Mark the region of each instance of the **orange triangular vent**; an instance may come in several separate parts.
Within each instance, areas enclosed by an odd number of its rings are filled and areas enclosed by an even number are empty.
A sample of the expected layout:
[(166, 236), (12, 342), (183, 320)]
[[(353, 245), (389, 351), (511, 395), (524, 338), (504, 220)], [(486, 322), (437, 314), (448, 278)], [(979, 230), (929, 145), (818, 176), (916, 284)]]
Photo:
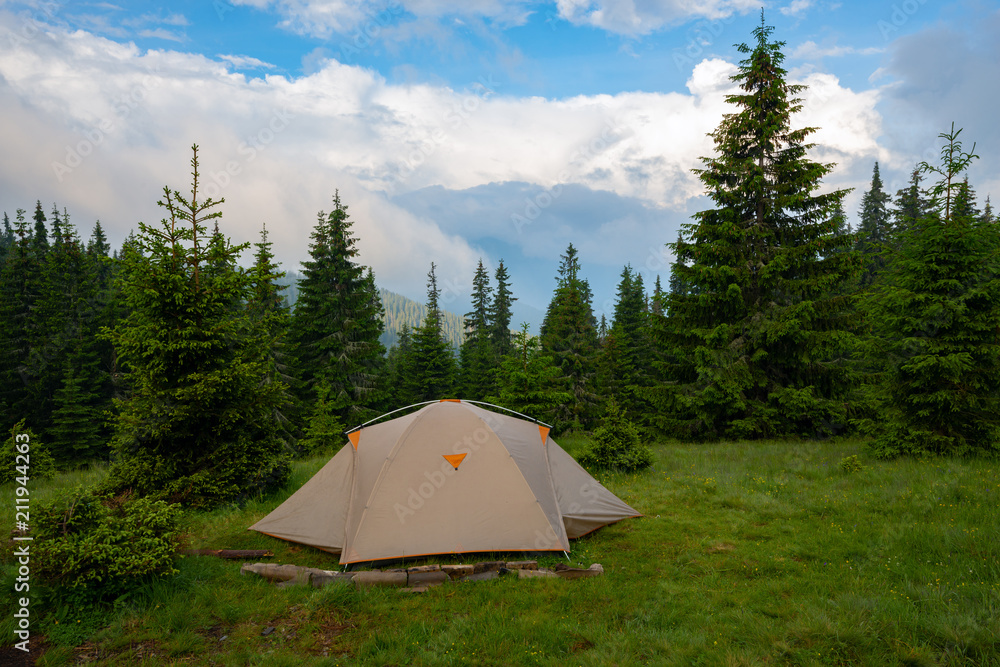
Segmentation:
[(355, 450), (357, 450), (360, 436), (360, 430), (356, 430), (348, 434), (348, 437), (353, 446)]
[(457, 470), (459, 466), (467, 455), (467, 453), (461, 453), (463, 454), (441, 455)]
[(549, 433), (551, 428), (540, 425), (538, 427), (543, 445), (545, 444)]

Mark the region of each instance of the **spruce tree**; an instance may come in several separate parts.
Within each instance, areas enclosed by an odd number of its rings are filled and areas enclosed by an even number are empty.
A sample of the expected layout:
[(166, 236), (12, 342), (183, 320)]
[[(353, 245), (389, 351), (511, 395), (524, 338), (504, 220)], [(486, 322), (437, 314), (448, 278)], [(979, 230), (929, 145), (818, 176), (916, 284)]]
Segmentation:
[(879, 170), (878, 161), (874, 166), (870, 189), (864, 194), (861, 205), (857, 247), (864, 268), (860, 277), (860, 288), (866, 288), (874, 282), (885, 266), (886, 245), (890, 237), (890, 217), (887, 205), (891, 198), (884, 192)]
[(423, 323), (414, 332), (412, 342), (411, 375), (408, 385), (411, 389), (414, 402), (418, 402), (453, 397), (455, 378), (455, 363), (453, 354), (443, 334), (439, 304), (440, 290), (437, 286), (435, 265), (433, 261), (428, 276), (427, 290), (427, 314)]
[(48, 232), (46, 225), (47, 220), (40, 201), (37, 201), (33, 218), (35, 223), (34, 226), (33, 249), (38, 257), (44, 256), (48, 251), (50, 247)]
[(881, 377), (869, 390), (875, 405), (874, 417), (860, 422), (863, 430), (874, 437), (871, 447), (879, 457), (890, 457), (902, 454), (1000, 454), (1000, 298), (1000, 230), (978, 217), (969, 186), (958, 178), (977, 155), (964, 151), (953, 124), (950, 132), (939, 135), (944, 141), (940, 167), (921, 162), (920, 172), (937, 174), (941, 179), (930, 189), (927, 212), (912, 222), (900, 239), (902, 244), (887, 272), (885, 284), (862, 303), (876, 331), (867, 346), (868, 357), (880, 363)]
[(802, 108), (797, 96), (805, 87), (786, 83), (781, 42), (769, 41), (773, 28), (765, 25), (762, 12), (761, 25), (754, 29), (755, 45), (739, 44), (737, 49), (747, 56), (732, 79), (743, 91), (726, 98), (738, 111), (726, 114), (713, 136), (717, 156), (702, 158), (704, 168), (695, 170), (716, 207), (696, 214), (673, 249), (677, 259), (673, 268), (685, 290), (668, 295), (668, 326), (662, 327), (661, 352), (677, 364), (664, 380), (677, 383), (657, 397), (657, 411), (672, 415), (673, 425), (695, 438), (758, 438), (782, 435), (822, 436), (845, 421), (846, 368), (842, 361), (848, 304), (842, 287), (850, 276), (852, 253), (837, 252), (853, 243), (849, 236), (836, 234), (835, 214), (847, 190), (816, 194), (832, 165), (813, 162), (805, 154), (813, 146), (805, 140), (816, 128), (791, 129), (791, 117)]
[(404, 321), (399, 332), (396, 344), (389, 351), (386, 361), (386, 374), (388, 391), (386, 408), (391, 409), (417, 403), (418, 397), (416, 384), (413, 374), (413, 352), (411, 332), (409, 324)]
[(571, 394), (572, 400), (560, 406), (556, 416), (556, 426), (560, 429), (573, 429), (588, 428), (596, 417), (598, 398), (593, 385), (599, 351), (595, 319), (591, 305), (591, 292), (588, 282), (580, 277), (580, 265), (576, 248), (570, 243), (565, 255), (561, 256), (557, 286), (541, 326), (540, 337), (542, 355), (553, 357), (560, 370), (565, 389)]
[(309, 248), (310, 259), (303, 263), (303, 277), (299, 284), (299, 293), (290, 325), (290, 339), (293, 345), (299, 397), (306, 409), (311, 408), (319, 397), (318, 387), (324, 386), (326, 410), (330, 410), (345, 423), (360, 423), (371, 417), (383, 399), (378, 381), (384, 348), (379, 340), (383, 325), (383, 311), (374, 282), (365, 266), (357, 260), (359, 252), (346, 205), (341, 202), (338, 190), (333, 197), (334, 209), (327, 215), (320, 211)]
[(480, 259), (473, 279), (472, 310), (464, 316), (465, 338), (460, 349), (461, 361), (461, 378), (460, 385), (463, 398), (471, 400), (482, 400), (487, 394), (492, 393), (493, 385), (492, 372), (495, 366), (494, 357), (491, 342), (491, 324), (489, 320), (490, 298), (492, 290), (489, 284), (489, 275)]
[(280, 383), (285, 401), (274, 409), (273, 417), (279, 428), (278, 435), (286, 450), (293, 450), (295, 444), (294, 427), (286, 412), (286, 407), (294, 409), (294, 399), (289, 387), (295, 383), (288, 367), (287, 338), (290, 314), (282, 293), (288, 286), (278, 283), (286, 275), (275, 260), (272, 250), (273, 243), (268, 240), (266, 225), (262, 225), (259, 242), (255, 243), (254, 263), (250, 271), (250, 295), (246, 305), (251, 322), (263, 328), (273, 342), (268, 351), (268, 369), (266, 381), (270, 383)]
[(514, 353), (504, 356), (497, 371), (497, 393), (486, 398), (488, 402), (513, 410), (534, 418), (551, 423), (557, 419), (560, 407), (572, 401), (572, 395), (565, 389), (560, 370), (553, 358), (541, 352), (538, 339), (528, 334), (528, 323), (523, 323), (521, 329), (514, 337)]
[(894, 250), (899, 248), (902, 238), (911, 227), (927, 213), (929, 204), (923, 194), (922, 181), (923, 177), (920, 169), (916, 168), (912, 171), (908, 187), (897, 191), (892, 212), (892, 246)]
[(193, 146), (191, 196), (166, 187), (159, 203), (169, 216), (156, 226), (139, 223), (139, 232), (121, 254), (122, 269), (117, 279), (130, 312), (108, 335), (127, 369), (128, 396), (117, 402), (113, 447), (116, 457), (104, 486), (111, 491), (130, 489), (138, 494), (165, 497), (199, 507), (258, 494), (285, 482), (290, 469), (272, 416), (284, 400), (280, 383), (268, 382), (269, 352), (274, 340), (266, 328), (252, 321), (245, 309), (232, 310), (233, 301), (245, 302), (251, 296), (251, 275), (236, 264), (239, 256), (250, 244), (231, 245), (227, 239), (212, 239), (205, 224), (222, 216), (215, 208), (224, 200), (200, 199), (198, 149)]
[(517, 300), (512, 294), (510, 287), (510, 278), (507, 268), (501, 258), (495, 271), (496, 289), (488, 311), (488, 320), (490, 324), (490, 338), (495, 362), (498, 363), (501, 358), (512, 353), (514, 349), (510, 327), (513, 302)]
[(15, 217), (14, 234), (15, 238), (0, 272), (0, 349), (4, 350), (0, 357), (0, 407), (4, 416), (3, 428), (8, 429), (18, 420), (26, 417), (31, 407), (24, 371), (30, 350), (30, 338), (32, 334), (32, 316), (38, 297), (41, 263), (34, 250), (33, 241), (24, 209), (17, 209)]

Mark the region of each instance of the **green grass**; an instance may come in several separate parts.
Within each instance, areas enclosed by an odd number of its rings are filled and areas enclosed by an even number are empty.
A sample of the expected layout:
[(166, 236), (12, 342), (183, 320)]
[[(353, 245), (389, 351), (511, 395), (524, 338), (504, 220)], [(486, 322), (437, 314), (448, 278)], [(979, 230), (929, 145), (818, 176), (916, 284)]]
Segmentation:
[[(278, 589), (255, 577), (240, 577), (239, 564), (205, 557), (182, 558), (178, 577), (148, 584), (106, 614), (82, 650), (51, 645), (39, 665), (72, 665), (80, 653), (99, 658), (101, 664), (334, 665), (833, 665), (1000, 666), (1000, 462), (994, 460), (875, 461), (866, 457), (859, 441), (813, 443), (656, 444), (654, 468), (638, 475), (598, 474), (603, 484), (647, 516), (607, 527), (571, 544), (573, 564), (603, 563), (605, 576), (579, 580), (511, 580), (448, 584), (421, 595), (348, 587)], [(336, 557), (245, 530), (323, 465), (319, 458), (297, 464), (293, 483), (281, 493), (264, 500), (186, 517), (185, 535), (192, 548), (273, 548), (276, 562), (335, 568)], [(559, 439), (567, 450), (577, 455), (589, 444), (585, 437)], [(0, 489), (6, 522), (13, 521), (10, 486)], [(857, 454), (863, 470), (846, 473), (839, 462)], [(33, 487), (33, 499), (49, 493), (62, 479)]]

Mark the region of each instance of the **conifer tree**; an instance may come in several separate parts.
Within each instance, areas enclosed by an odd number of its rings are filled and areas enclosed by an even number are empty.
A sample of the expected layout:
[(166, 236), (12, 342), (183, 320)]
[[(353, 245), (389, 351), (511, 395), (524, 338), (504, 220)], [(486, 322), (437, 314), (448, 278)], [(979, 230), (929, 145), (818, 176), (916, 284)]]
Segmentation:
[(489, 284), (489, 275), (480, 259), (473, 279), (472, 310), (464, 316), (465, 338), (460, 349), (461, 359), (461, 379), (460, 384), (463, 397), (470, 400), (481, 400), (492, 391), (493, 386), (492, 371), (495, 365), (491, 341), (491, 324), (489, 320), (490, 298), (492, 290)]
[(400, 330), (396, 344), (391, 348), (387, 356), (385, 372), (388, 386), (387, 407), (391, 409), (416, 403), (418, 399), (417, 389), (413, 375), (413, 353), (411, 331), (408, 323), (404, 322)]
[(510, 287), (510, 278), (507, 268), (504, 263), (501, 258), (494, 275), (497, 285), (488, 313), (488, 320), (490, 324), (490, 338), (496, 363), (504, 356), (512, 353), (514, 349), (510, 327), (513, 302), (517, 300), (512, 294)]
[(874, 166), (870, 189), (864, 194), (861, 205), (857, 247), (864, 268), (860, 277), (860, 286), (865, 289), (875, 280), (885, 267), (884, 255), (890, 236), (890, 218), (887, 206), (891, 197), (884, 192), (879, 170), (878, 161)]
[(560, 370), (552, 357), (543, 354), (540, 349), (538, 338), (529, 335), (527, 323), (523, 323), (521, 329), (514, 337), (514, 353), (504, 357), (497, 371), (497, 393), (486, 398), (488, 402), (496, 404), (543, 421), (554, 422), (557, 418), (560, 407), (572, 401), (573, 397), (563, 386)]
[(47, 228), (45, 224), (47, 220), (40, 201), (37, 201), (33, 218), (35, 222), (34, 228), (33, 247), (34, 252), (39, 258), (45, 255), (48, 251), (50, 246)]
[(863, 430), (874, 437), (871, 447), (879, 457), (890, 457), (902, 454), (996, 454), (1000, 452), (1000, 301), (1000, 230), (978, 217), (969, 186), (958, 179), (977, 155), (964, 151), (953, 124), (950, 132), (939, 135), (944, 141), (940, 166), (921, 163), (920, 172), (937, 174), (941, 179), (929, 190), (928, 211), (912, 222), (901, 238), (901, 245), (887, 273), (885, 284), (869, 296), (863, 304), (875, 329), (875, 337), (868, 342), (867, 356), (881, 363), (881, 380), (869, 388), (875, 404), (874, 417), (860, 421)]
[(138, 494), (165, 497), (194, 506), (207, 505), (260, 493), (283, 483), (290, 472), (272, 415), (284, 400), (281, 383), (267, 382), (272, 335), (251, 319), (245, 309), (232, 311), (233, 300), (244, 302), (250, 297), (251, 276), (236, 263), (239, 256), (250, 244), (231, 245), (227, 239), (212, 239), (205, 224), (222, 216), (215, 208), (224, 200), (200, 199), (198, 149), (193, 146), (191, 196), (166, 187), (159, 203), (169, 216), (156, 226), (139, 223), (139, 232), (121, 254), (122, 271), (117, 278), (130, 312), (108, 335), (126, 366), (130, 393), (118, 403), (113, 442), (116, 457), (104, 486), (110, 492), (131, 489)]
[(575, 429), (590, 427), (595, 417), (598, 401), (593, 385), (599, 351), (595, 318), (592, 311), (590, 286), (581, 276), (577, 249), (570, 243), (565, 255), (561, 256), (557, 286), (541, 326), (540, 341), (543, 356), (552, 356), (560, 369), (565, 388), (572, 396), (572, 400), (560, 406), (556, 416), (556, 427)]
[(273, 417), (279, 427), (278, 434), (286, 450), (293, 450), (295, 441), (294, 426), (286, 413), (285, 406), (294, 409), (294, 398), (289, 388), (295, 382), (288, 369), (287, 338), (290, 315), (289, 310), (281, 293), (287, 286), (278, 283), (285, 275), (276, 261), (272, 249), (273, 243), (268, 240), (266, 225), (262, 225), (259, 242), (255, 243), (254, 263), (250, 271), (250, 295), (246, 305), (251, 322), (263, 328), (273, 342), (268, 351), (268, 368), (266, 383), (281, 383), (285, 404), (276, 407)]
[(929, 204), (923, 194), (922, 181), (923, 177), (920, 169), (916, 168), (912, 171), (908, 187), (897, 191), (894, 203), (894, 208), (891, 215), (893, 220), (892, 233), (892, 243), (893, 249), (898, 249), (902, 238), (912, 225), (927, 213)]
[(38, 297), (38, 278), (41, 264), (34, 250), (34, 243), (24, 209), (17, 209), (13, 232), (15, 239), (0, 271), (0, 346), (3, 352), (0, 356), (0, 407), (4, 416), (3, 428), (8, 429), (19, 419), (25, 418), (31, 408), (27, 385), (24, 380), (24, 370), (30, 350), (31, 319)]
[(377, 291), (366, 267), (356, 260), (359, 253), (346, 205), (341, 202), (338, 190), (333, 197), (334, 209), (327, 215), (321, 211), (311, 237), (310, 260), (304, 262), (303, 277), (299, 284), (299, 295), (290, 325), (290, 338), (293, 345), (300, 400), (307, 409), (317, 401), (319, 384), (325, 385), (326, 406), (345, 423), (360, 423), (371, 417), (382, 400), (378, 379), (384, 350), (379, 338), (382, 332), (383, 312)]
[(701, 158), (705, 168), (695, 170), (716, 207), (694, 214), (695, 222), (685, 225), (682, 242), (672, 245), (677, 259), (673, 267), (685, 289), (668, 296), (668, 318), (673, 321), (661, 331), (662, 353), (677, 363), (665, 380), (677, 382), (657, 397), (657, 411), (672, 415), (674, 426), (697, 438), (741, 437), (756, 438), (780, 435), (820, 436), (845, 420), (846, 369), (842, 361), (848, 302), (842, 288), (851, 271), (851, 253), (836, 252), (851, 245), (851, 237), (836, 234), (835, 214), (846, 193), (845, 189), (816, 195), (822, 177), (831, 171), (832, 165), (813, 162), (806, 155), (811, 128), (792, 129), (791, 116), (802, 108), (797, 96), (804, 87), (786, 83), (781, 42), (769, 41), (773, 28), (764, 24), (763, 12), (752, 47), (742, 43), (736, 48), (746, 56), (733, 78), (742, 91), (726, 98), (738, 111), (726, 114), (714, 134), (716, 157)]
[(455, 364), (454, 357), (443, 334), (439, 304), (440, 290), (437, 286), (435, 264), (432, 262), (428, 277), (427, 289), (428, 299), (426, 303), (427, 314), (423, 324), (414, 331), (412, 342), (411, 375), (410, 384), (415, 402), (453, 397), (455, 378)]

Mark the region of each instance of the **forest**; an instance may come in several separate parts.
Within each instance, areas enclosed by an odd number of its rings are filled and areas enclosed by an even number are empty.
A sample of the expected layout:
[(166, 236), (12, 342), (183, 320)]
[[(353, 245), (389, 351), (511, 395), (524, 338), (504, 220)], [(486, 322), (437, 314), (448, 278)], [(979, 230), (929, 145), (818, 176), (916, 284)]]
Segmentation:
[[(988, 197), (982, 203), (965, 173), (977, 156), (954, 126), (941, 134), (940, 160), (915, 164), (907, 188), (886, 193), (876, 162), (854, 226), (842, 206), (847, 190), (822, 191), (822, 178), (837, 167), (809, 159), (811, 128), (792, 127), (803, 87), (787, 83), (781, 46), (761, 24), (735, 79), (743, 91), (727, 98), (732, 107), (712, 135), (716, 152), (695, 169), (714, 207), (695, 214), (669, 246), (676, 259), (665, 284), (645, 285), (641, 272), (623, 266), (612, 319), (594, 317), (590, 284), (572, 243), (561, 257), (556, 284), (538, 337), (510, 320), (517, 282), (500, 260), (492, 276), (479, 262), (459, 347), (440, 307), (435, 263), (428, 268), (425, 314), (419, 326), (395, 325), (406, 316), (396, 304), (387, 316), (386, 297), (357, 248), (347, 204), (335, 192), (331, 211), (318, 214), (290, 308), (285, 273), (275, 260), (265, 227), (256, 243), (235, 244), (221, 231), (219, 203), (199, 193), (199, 153), (193, 146), (190, 191), (163, 188), (161, 223), (142, 224), (113, 250), (99, 221), (86, 236), (57, 205), (5, 213), (0, 249), (0, 400), (6, 433), (32, 432), (36, 456), (61, 470), (109, 460), (107, 488), (205, 506), (265, 491), (286, 480), (290, 459), (339, 444), (343, 430), (400, 406), (447, 397), (483, 400), (550, 422), (558, 433), (594, 430), (612, 401), (647, 440), (818, 439), (860, 434), (875, 455), (995, 455), (1000, 449), (1000, 227)], [(380, 341), (389, 326), (394, 336), (389, 350)], [(254, 256), (250, 269), (237, 262), (247, 251)]]

